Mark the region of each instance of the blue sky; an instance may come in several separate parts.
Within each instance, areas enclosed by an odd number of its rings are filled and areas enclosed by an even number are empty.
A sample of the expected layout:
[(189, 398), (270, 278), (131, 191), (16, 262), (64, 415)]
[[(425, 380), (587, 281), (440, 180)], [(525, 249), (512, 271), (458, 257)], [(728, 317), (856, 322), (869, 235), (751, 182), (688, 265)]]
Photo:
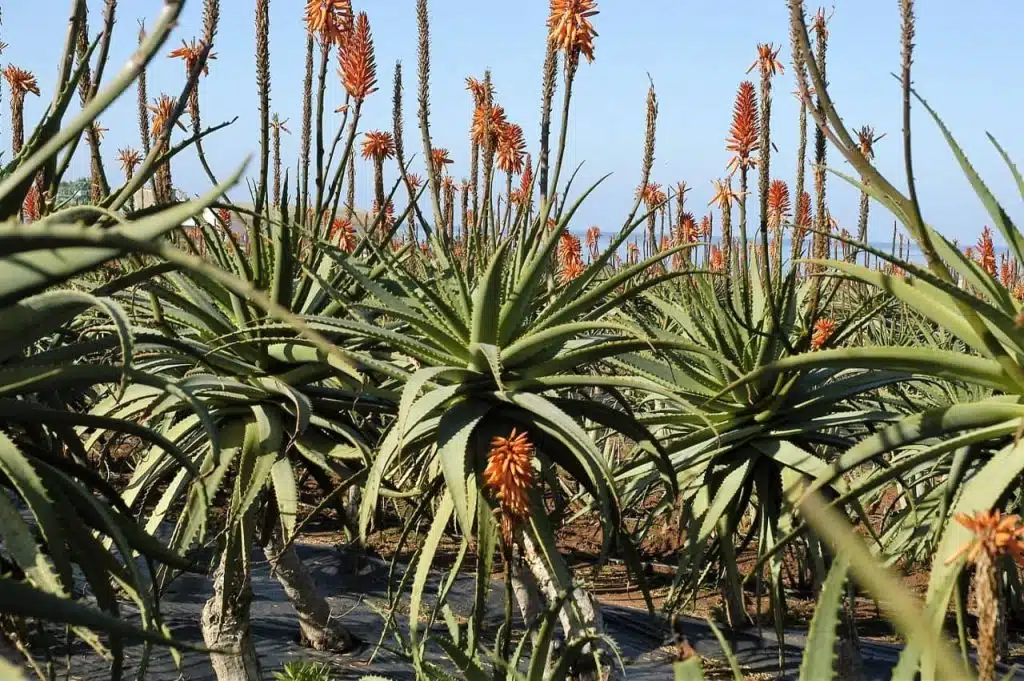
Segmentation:
[[(794, 182), (798, 106), (794, 97), (785, 0), (739, 0), (733, 3), (687, 2), (679, 0), (601, 0), (595, 22), (598, 33), (595, 63), (581, 66), (574, 91), (566, 158), (567, 168), (585, 161), (577, 187), (614, 173), (582, 207), (579, 228), (597, 224), (607, 232), (620, 227), (638, 182), (644, 127), (644, 101), (650, 73), (658, 94), (660, 111), (654, 180), (668, 186), (684, 179), (692, 188), (688, 206), (699, 215), (707, 210), (712, 178), (724, 176), (728, 155), (724, 148), (736, 86), (745, 78), (758, 42), (781, 44), (786, 73), (776, 79), (772, 131), (779, 153), (772, 158), (772, 176)], [(1024, 79), (1016, 38), (1024, 19), (1024, 6), (1002, 2), (997, 15), (948, 0), (919, 1), (914, 85), (942, 115), (978, 169), (1015, 218), (1024, 218), (1012, 179), (984, 134), (990, 131), (1019, 163), (1024, 165), (1024, 142), (1018, 133), (1024, 93), (1017, 85)], [(458, 178), (468, 174), (468, 124), (472, 107), (463, 79), (491, 69), (499, 104), (524, 128), (534, 153), (539, 129), (540, 76), (548, 3), (542, 0), (507, 3), (460, 0), (430, 0), (432, 39), (432, 130), (435, 146), (449, 147), (456, 161), (451, 171)], [(838, 109), (852, 129), (868, 123), (888, 135), (877, 144), (878, 166), (902, 188), (899, 84), (890, 76), (899, 66), (898, 3), (894, 0), (846, 0), (837, 4), (830, 28), (829, 78)], [(200, 84), (204, 125), (239, 117), (234, 125), (210, 138), (206, 146), (216, 172), (226, 174), (258, 147), (252, 0), (221, 0), (222, 22), (209, 77)], [(914, 117), (915, 165), (926, 219), (951, 237), (973, 241), (988, 220), (931, 121), (920, 108)], [(395, 61), (402, 60), (406, 75), (406, 138), (408, 150), (421, 150), (415, 115), (416, 34), (414, 0), (356, 1), (356, 9), (368, 11), (375, 42), (380, 90), (367, 101), (362, 129), (390, 128), (391, 78)], [(66, 3), (59, 0), (5, 2), (0, 38), (9, 45), (0, 60), (36, 72), (44, 97), (28, 99), (26, 121), (32, 125), (49, 101), (66, 26)], [(283, 156), (292, 168), (298, 153), (305, 38), (300, 0), (274, 0), (271, 5), (272, 107), (289, 121), (293, 135), (284, 135)], [(133, 89), (100, 119), (109, 131), (103, 146), (109, 173), (117, 177), (116, 153), (119, 146), (139, 146)], [(118, 69), (134, 46), (138, 18), (153, 22), (161, 4), (155, 0), (121, 1), (110, 64)], [(149, 94), (179, 93), (185, 73), (181, 62), (160, 56), (149, 70)], [(830, 177), (829, 199), (833, 215), (852, 232), (856, 225), (857, 192), (838, 178)], [(188, 192), (201, 192), (207, 184), (193, 153), (174, 162), (174, 182)], [(187, 0), (184, 19), (164, 53), (201, 32), (202, 0)], [(892, 218), (875, 207), (870, 237), (884, 241), (891, 232)], [(328, 111), (342, 104), (345, 95), (332, 66), (327, 95)], [(365, 205), (371, 194), (370, 171), (362, 165), (357, 182), (357, 199)], [(0, 144), (9, 145), (8, 94), (0, 111)], [(88, 174), (88, 157), (80, 153), (71, 170), (72, 177)], [(99, 27), (102, 1), (90, 0), (92, 32)], [(845, 171), (847, 164), (833, 150), (829, 165)], [(233, 195), (244, 200), (245, 188)], [(43, 3), (55, 11), (40, 12)]]

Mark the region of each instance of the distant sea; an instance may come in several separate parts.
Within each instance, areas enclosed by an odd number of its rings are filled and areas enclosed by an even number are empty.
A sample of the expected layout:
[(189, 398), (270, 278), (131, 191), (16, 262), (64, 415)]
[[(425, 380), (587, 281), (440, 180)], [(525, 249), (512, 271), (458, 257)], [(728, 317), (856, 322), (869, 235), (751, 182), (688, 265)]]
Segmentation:
[[(908, 245), (905, 240), (903, 248), (909, 262), (916, 264), (924, 264), (924, 257), (918, 245), (912, 242)], [(893, 252), (892, 241), (872, 241), (868, 244), (873, 248), (884, 253), (889, 254)], [(641, 244), (645, 233), (643, 226), (636, 229), (632, 234), (629, 241), (635, 240)], [(610, 233), (602, 233), (599, 243), (601, 249), (607, 247), (610, 237), (614, 234)], [(581, 241), (585, 241), (585, 230), (571, 230)], [(995, 250), (997, 257), (1009, 250), (1004, 246), (996, 245)], [(784, 253), (790, 253), (792, 240), (787, 238), (784, 242)], [(749, 237), (751, 243), (755, 243), (756, 234)], [(966, 248), (965, 244), (961, 244), (961, 249)], [(625, 246), (621, 250), (624, 256)], [(810, 241), (808, 238), (808, 247)]]

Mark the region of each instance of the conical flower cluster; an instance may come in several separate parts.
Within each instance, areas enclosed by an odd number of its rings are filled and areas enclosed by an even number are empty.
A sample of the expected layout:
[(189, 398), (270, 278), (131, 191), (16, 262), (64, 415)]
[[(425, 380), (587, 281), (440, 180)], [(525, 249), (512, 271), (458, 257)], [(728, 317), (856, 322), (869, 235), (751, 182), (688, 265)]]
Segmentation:
[(510, 528), (511, 522), (526, 518), (529, 513), (529, 493), (534, 483), (534, 474), (532, 464), (534, 448), (526, 432), (517, 433), (514, 427), (508, 437), (494, 437), (491, 442), (491, 447), (488, 457), (488, 464), (484, 472), (484, 484), (492, 490), (502, 509), (506, 531)]

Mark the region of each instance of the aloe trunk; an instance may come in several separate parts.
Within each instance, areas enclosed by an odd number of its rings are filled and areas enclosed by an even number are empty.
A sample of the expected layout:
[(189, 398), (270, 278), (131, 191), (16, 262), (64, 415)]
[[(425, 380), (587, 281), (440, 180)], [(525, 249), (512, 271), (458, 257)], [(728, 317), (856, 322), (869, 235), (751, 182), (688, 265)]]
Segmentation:
[(737, 567), (735, 549), (732, 543), (734, 532), (724, 517), (719, 524), (719, 539), (721, 558), (726, 575), (721, 587), (721, 593), (723, 605), (729, 626), (735, 629), (744, 627), (746, 623), (746, 613), (743, 602), (742, 583)]
[(238, 566), (230, 553), (225, 552), (214, 574), (214, 593), (203, 608), (202, 617), (202, 630), (205, 643), (211, 649), (226, 651), (225, 654), (211, 653), (211, 662), (217, 681), (261, 681), (262, 675), (253, 640), (250, 619), (250, 607), (252, 596), (249, 565)]
[[(604, 633), (603, 622), (599, 606), (594, 598), (584, 588), (574, 587), (569, 595), (569, 599), (558, 615), (568, 641), (587, 630), (598, 633)], [(528, 532), (523, 531), (519, 536), (522, 555), (539, 592), (549, 601), (557, 599), (560, 587), (566, 587), (544, 557), (544, 550), (536, 545), (535, 538)], [(619, 676), (618, 668), (610, 651), (602, 650), (606, 675), (602, 674), (599, 678), (609, 681)]]
[(272, 574), (280, 584), (297, 614), (303, 642), (317, 651), (347, 652), (356, 647), (358, 641), (332, 613), (329, 603), (318, 591), (312, 576), (297, 554), (293, 544), (286, 544), (279, 523), (275, 523), (263, 548)]

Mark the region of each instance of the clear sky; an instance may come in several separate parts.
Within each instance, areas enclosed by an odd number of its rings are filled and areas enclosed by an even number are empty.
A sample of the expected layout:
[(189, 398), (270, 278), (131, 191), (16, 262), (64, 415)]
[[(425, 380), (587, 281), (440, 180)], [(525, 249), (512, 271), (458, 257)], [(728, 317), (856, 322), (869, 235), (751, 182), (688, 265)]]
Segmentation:
[[(728, 155), (724, 148), (736, 88), (753, 60), (757, 42), (781, 43), (785, 74), (776, 78), (771, 135), (780, 152), (772, 158), (772, 176), (794, 182), (798, 107), (794, 97), (785, 0), (736, 0), (726, 3), (673, 0), (599, 0), (595, 63), (582, 63), (574, 92), (566, 159), (568, 168), (585, 161), (577, 187), (614, 173), (581, 210), (579, 229), (599, 224), (606, 232), (619, 229), (639, 179), (648, 73), (654, 81), (660, 108), (654, 180), (668, 186), (684, 179), (692, 188), (688, 206), (698, 215), (707, 210), (712, 178), (724, 176)], [(1024, 100), (1024, 68), (1017, 41), (1024, 22), (1024, 5), (1012, 2), (967, 3), (950, 0), (919, 0), (914, 85), (938, 110), (1011, 215), (1022, 222), (1022, 202), (1004, 165), (984, 136), (990, 131), (1019, 164), (1024, 164), (1024, 143), (1018, 131)], [(431, 0), (432, 57), (431, 120), (434, 144), (452, 150), (456, 179), (468, 174), (468, 126), (472, 105), (463, 78), (491, 69), (499, 103), (524, 129), (535, 154), (539, 127), (540, 76), (548, 1), (524, 0), (515, 3), (472, 0)], [(852, 129), (868, 123), (887, 135), (876, 148), (880, 168), (903, 187), (899, 85), (891, 75), (899, 66), (899, 21), (897, 0), (841, 0), (830, 24), (829, 80), (838, 109)], [(238, 122), (206, 142), (215, 171), (224, 175), (258, 148), (258, 114), (254, 67), (253, 0), (221, 0), (222, 20), (210, 76), (200, 83), (204, 125), (238, 116)], [(988, 219), (926, 113), (919, 108), (914, 117), (915, 165), (926, 219), (952, 238), (973, 242)], [(391, 77), (396, 59), (402, 61), (406, 74), (405, 132), (408, 150), (422, 149), (415, 114), (416, 35), (414, 0), (355, 0), (356, 9), (368, 12), (375, 42), (380, 92), (369, 97), (361, 129), (390, 128)], [(35, 72), (44, 96), (28, 98), (26, 121), (31, 126), (50, 99), (66, 26), (68, 0), (0, 0), (3, 16), (0, 38), (9, 45), (1, 60)], [(282, 142), (287, 166), (294, 168), (298, 150), (305, 41), (302, 0), (271, 0), (272, 105), (293, 130)], [(139, 146), (134, 88), (100, 119), (108, 131), (103, 147), (109, 175), (119, 176), (115, 157), (119, 146)], [(112, 48), (112, 66), (118, 69), (135, 45), (138, 18), (154, 19), (162, 3), (155, 0), (121, 0)], [(149, 95), (180, 92), (184, 77), (182, 62), (160, 56), (149, 72)], [(831, 213), (852, 232), (856, 226), (857, 192), (837, 178), (829, 177)], [(174, 182), (188, 192), (200, 192), (207, 183), (192, 153), (174, 162)], [(187, 0), (184, 19), (164, 53), (201, 32), (202, 0)], [(887, 240), (893, 219), (875, 208), (871, 240)], [(340, 106), (345, 96), (332, 65), (327, 98), (328, 111)], [(365, 205), (371, 194), (370, 171), (362, 165), (357, 182), (357, 199)], [(5, 91), (0, 116), (0, 145), (9, 145), (9, 96)], [(101, 0), (90, 0), (92, 32), (100, 26)], [(80, 153), (69, 175), (87, 175), (88, 157)], [(829, 164), (844, 171), (848, 165), (832, 150)], [(233, 195), (245, 199), (245, 187)]]

